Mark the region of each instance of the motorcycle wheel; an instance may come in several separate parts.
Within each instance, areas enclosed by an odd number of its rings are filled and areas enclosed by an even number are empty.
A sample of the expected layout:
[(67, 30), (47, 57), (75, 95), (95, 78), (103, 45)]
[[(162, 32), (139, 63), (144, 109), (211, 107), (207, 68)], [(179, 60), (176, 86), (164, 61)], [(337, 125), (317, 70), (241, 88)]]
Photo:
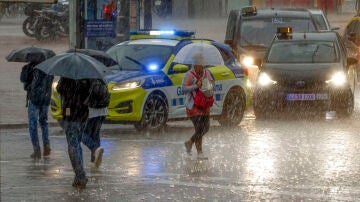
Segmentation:
[(46, 23), (41, 23), (37, 25), (35, 29), (35, 38), (39, 41), (47, 41), (51, 40), (55, 38), (55, 33), (52, 32), (50, 28), (50, 25)]
[(27, 17), (24, 21), (22, 27), (23, 31), (25, 34), (26, 35), (30, 37), (35, 37), (35, 24), (34, 24), (36, 20), (36, 18), (32, 17)]

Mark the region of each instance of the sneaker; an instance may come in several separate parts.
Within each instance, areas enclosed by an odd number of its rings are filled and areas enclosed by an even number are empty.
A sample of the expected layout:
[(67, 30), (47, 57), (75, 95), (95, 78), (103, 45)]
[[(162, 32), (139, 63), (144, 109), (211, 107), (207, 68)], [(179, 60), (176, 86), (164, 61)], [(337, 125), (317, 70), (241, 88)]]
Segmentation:
[(197, 154), (197, 159), (202, 160), (208, 160), (208, 156), (207, 158), (202, 152)]
[(51, 152), (51, 149), (49, 144), (48, 144), (44, 146), (43, 156), (49, 156)]
[(94, 152), (95, 157), (94, 164), (97, 169), (100, 165), (102, 161), (102, 158), (104, 150), (102, 147), (98, 147), (95, 151), (95, 154)]
[(193, 144), (189, 141), (188, 141), (184, 142), (184, 143), (186, 150), (186, 151), (188, 154), (191, 153), (192, 145)]
[(41, 152), (39, 151), (34, 151), (30, 156), (30, 158), (37, 159), (41, 159)]
[(86, 176), (84, 179), (74, 178), (74, 180), (72, 184), (73, 187), (80, 188), (82, 189), (85, 188), (88, 181), (88, 179)]

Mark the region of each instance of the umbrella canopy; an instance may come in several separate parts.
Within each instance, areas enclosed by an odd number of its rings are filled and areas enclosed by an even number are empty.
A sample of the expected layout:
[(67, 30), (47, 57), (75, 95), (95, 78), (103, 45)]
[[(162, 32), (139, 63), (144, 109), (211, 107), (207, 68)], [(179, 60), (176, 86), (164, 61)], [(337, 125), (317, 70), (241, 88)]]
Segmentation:
[(108, 67), (116, 65), (118, 65), (117, 61), (116, 61), (110, 56), (106, 53), (102, 51), (91, 49), (71, 49), (67, 51), (67, 53), (76, 52), (84, 54), (92, 57), (103, 63), (104, 65)]
[(13, 50), (6, 58), (8, 62), (41, 62), (52, 57), (56, 55), (52, 50), (38, 47), (30, 46), (32, 47), (29, 47)]
[(70, 53), (64, 53), (53, 57), (35, 66), (35, 68), (39, 69), (47, 74), (52, 75), (64, 77), (77, 80), (80, 79), (104, 79), (104, 75), (111, 73), (111, 70), (109, 69), (100, 62), (94, 58), (84, 54), (75, 52)]
[(193, 56), (197, 54), (201, 53), (203, 57), (203, 62), (202, 60), (203, 65), (215, 66), (224, 65), (224, 62), (220, 52), (218, 50), (215, 46), (206, 43), (200, 42), (198, 43), (193, 43), (188, 45), (181, 49), (174, 59), (175, 64), (176, 63), (187, 64), (194, 64), (198, 61), (195, 61)]

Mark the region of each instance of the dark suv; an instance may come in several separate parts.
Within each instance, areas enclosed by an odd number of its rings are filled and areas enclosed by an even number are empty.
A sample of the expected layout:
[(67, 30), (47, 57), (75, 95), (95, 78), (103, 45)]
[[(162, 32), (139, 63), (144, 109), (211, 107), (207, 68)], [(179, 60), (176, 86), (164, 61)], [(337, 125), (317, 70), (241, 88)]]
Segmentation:
[[(331, 28), (327, 19), (321, 10), (315, 9), (284, 9), (261, 9), (257, 10), (255, 6), (250, 7), (245, 7), (240, 10), (232, 10), (229, 15), (225, 39), (225, 43), (230, 46), (241, 63), (250, 67), (257, 67), (255, 65), (259, 66), (276, 32), (278, 27), (292, 27), (294, 32), (303, 32), (326, 31), (339, 29), (337, 27)], [(258, 69), (254, 68), (248, 72), (250, 79), (253, 83), (257, 75)]]

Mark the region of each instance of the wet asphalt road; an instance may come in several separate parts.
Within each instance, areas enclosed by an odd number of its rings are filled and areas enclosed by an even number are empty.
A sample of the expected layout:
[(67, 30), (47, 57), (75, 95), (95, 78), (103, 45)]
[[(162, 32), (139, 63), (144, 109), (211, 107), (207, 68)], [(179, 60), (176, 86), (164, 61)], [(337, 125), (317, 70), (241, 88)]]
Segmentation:
[(360, 166), (359, 108), (351, 119), (337, 119), (315, 118), (311, 115), (304, 115), (299, 118), (281, 118), (274, 120), (260, 121), (255, 119), (251, 111), (247, 112), (246, 117), (238, 127), (224, 129), (213, 120), (211, 130), (204, 139), (204, 151), (210, 159), (206, 161), (190, 160), (186, 154), (183, 143), (193, 131), (189, 121), (171, 122), (164, 133), (148, 134), (150, 133), (139, 134), (130, 126), (122, 126), (103, 130), (102, 145), (105, 149), (103, 163), (98, 171), (90, 167), (90, 152), (83, 146), (85, 167), (90, 180), (86, 189), (78, 190), (72, 187), (73, 174), (67, 152), (67, 144), (63, 133), (60, 128), (55, 127), (51, 128), (51, 141), (53, 152), (49, 158), (36, 161), (30, 160), (31, 144), (26, 129), (1, 130), (1, 201), (90, 201), (96, 200), (123, 201), (248, 201), (271, 200), (294, 201), (305, 200), (326, 201), (330, 200), (341, 201), (360, 201)]

